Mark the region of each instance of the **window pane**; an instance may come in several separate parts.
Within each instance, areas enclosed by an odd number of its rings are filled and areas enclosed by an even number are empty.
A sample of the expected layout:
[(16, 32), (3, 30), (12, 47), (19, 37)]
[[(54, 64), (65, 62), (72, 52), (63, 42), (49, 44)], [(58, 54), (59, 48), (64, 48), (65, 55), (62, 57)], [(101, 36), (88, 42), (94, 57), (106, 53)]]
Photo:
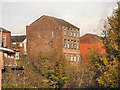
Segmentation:
[(64, 46), (66, 49), (66, 39), (64, 39)]
[(71, 54), (71, 61), (73, 61), (73, 54)]
[(76, 63), (76, 54), (74, 54), (74, 60)]
[(64, 35), (66, 35), (66, 28), (64, 28)]
[(70, 48), (69, 39), (68, 41), (68, 48)]
[(80, 37), (80, 33), (78, 29), (77, 32), (77, 37)]
[(6, 35), (3, 35), (3, 46), (6, 47)]
[(76, 39), (74, 42), (74, 49), (76, 49)]
[(71, 40), (71, 47), (73, 50), (73, 40)]
[(74, 37), (76, 37), (75, 28), (74, 30)]
[(80, 48), (79, 44), (79, 40), (77, 44), (77, 49), (79, 49)]

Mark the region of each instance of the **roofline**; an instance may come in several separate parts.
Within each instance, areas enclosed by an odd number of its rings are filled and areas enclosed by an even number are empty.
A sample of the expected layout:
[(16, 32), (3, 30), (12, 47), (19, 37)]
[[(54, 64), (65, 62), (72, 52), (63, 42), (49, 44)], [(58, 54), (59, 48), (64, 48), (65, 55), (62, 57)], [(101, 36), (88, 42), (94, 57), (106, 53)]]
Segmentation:
[[(2, 29), (8, 31), (5, 33), (10, 33), (12, 32), (4, 28), (0, 27), (0, 29)], [(1, 30), (0, 31), (1, 33)]]
[[(80, 30), (80, 28), (79, 28), (65, 20), (60, 18), (58, 18), (51, 16), (45, 15), (43, 15), (37, 19), (30, 24), (30, 25), (26, 25), (26, 27), (28, 27), (40, 19), (41, 18), (45, 16), (58, 19), (64, 20), (66, 22), (74, 26), (75, 28)], [(66, 25), (61, 25), (61, 24), (53, 21), (54, 23), (56, 23), (60, 25), (63, 26), (64, 26)], [(48, 20), (51, 20), (52, 21), (51, 19)], [(67, 27), (68, 26), (66, 26), (66, 27)], [(70, 26), (70, 28), (71, 28), (71, 27)]]
[[(101, 39), (101, 41), (94, 38), (88, 35), (88, 34), (92, 34), (90, 33), (86, 33), (86, 34), (80, 37), (81, 38), (86, 35), (87, 35), (92, 38), (98, 41), (103, 42)], [(95, 33), (94, 35), (96, 35)], [(97, 34), (97, 36), (98, 36), (98, 35)]]

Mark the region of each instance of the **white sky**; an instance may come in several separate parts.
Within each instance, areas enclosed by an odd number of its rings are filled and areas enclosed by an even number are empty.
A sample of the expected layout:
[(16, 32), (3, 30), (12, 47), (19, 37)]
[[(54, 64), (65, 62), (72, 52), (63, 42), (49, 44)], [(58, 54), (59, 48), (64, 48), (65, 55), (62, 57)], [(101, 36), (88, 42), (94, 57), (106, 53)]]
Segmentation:
[(85, 34), (86, 33), (94, 33), (99, 35), (101, 34), (101, 30), (99, 26), (100, 22), (101, 19), (105, 19), (106, 17), (111, 15), (113, 9), (117, 7), (117, 4), (115, 0), (104, 0), (104, 3), (103, 0), (89, 0), (89, 3), (88, 0), (80, 0), (78, 3), (78, 0), (63, 0), (55, 2), (55, 0), (51, 0), (51, 2), (47, 0), (41, 1), (42, 2), (35, 0), (30, 0), (25, 2), (22, 0), (18, 0), (19, 2), (14, 1), (16, 0), (2, 0), (0, 3), (0, 26), (12, 32), (12, 35), (19, 34), (25, 34), (26, 32), (26, 25), (28, 25), (30, 24), (43, 15), (46, 15), (55, 17), (63, 19), (80, 28), (80, 30), (81, 36)]

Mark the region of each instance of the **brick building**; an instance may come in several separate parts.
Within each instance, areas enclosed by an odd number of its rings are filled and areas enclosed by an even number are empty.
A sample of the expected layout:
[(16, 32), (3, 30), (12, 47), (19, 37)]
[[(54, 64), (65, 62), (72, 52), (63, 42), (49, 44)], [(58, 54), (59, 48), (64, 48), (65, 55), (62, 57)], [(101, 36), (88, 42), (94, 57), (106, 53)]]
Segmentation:
[(27, 54), (26, 49), (26, 35), (18, 35), (20, 36), (16, 35), (18, 36), (11, 36), (11, 48), (16, 49), (20, 51), (20, 55), (21, 57), (24, 53), (26, 55)]
[(27, 53), (29, 57), (36, 58), (40, 52), (53, 52), (55, 51), (60, 54), (64, 54), (69, 61), (72, 62), (78, 62), (80, 58), (79, 59), (80, 55), (79, 44), (80, 32), (79, 28), (62, 19), (59, 19), (54, 17), (48, 16), (42, 15), (44, 16), (42, 16), (34, 22), (28, 26), (26, 26), (26, 31), (27, 47), (28, 53)]
[(80, 37), (80, 54), (82, 59), (85, 59), (87, 54), (87, 57), (90, 53), (89, 50), (90, 49), (93, 51), (97, 52), (99, 54), (105, 53), (105, 49), (102, 47), (104, 46), (103, 41), (103, 37), (95, 35), (96, 34), (92, 34), (88, 33), (88, 34), (83, 35), (85, 36)]
[[(4, 47), (10, 48), (11, 47), (11, 32), (5, 29), (0, 27), (0, 33), (2, 29), (2, 45)], [(0, 37), (1, 38), (1, 37)], [(1, 39), (0, 39), (1, 40)], [(1, 42), (1, 41), (0, 42)]]

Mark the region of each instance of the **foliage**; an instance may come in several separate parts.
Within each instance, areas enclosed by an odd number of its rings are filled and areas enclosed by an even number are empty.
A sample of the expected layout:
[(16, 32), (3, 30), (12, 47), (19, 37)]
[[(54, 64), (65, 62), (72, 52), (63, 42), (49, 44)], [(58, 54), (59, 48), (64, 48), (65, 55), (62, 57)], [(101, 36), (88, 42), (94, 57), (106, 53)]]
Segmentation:
[[(9, 67), (4, 69), (3, 73), (2, 77), (3, 75), (2, 86), (4, 88), (38, 88), (36, 87), (43, 88), (47, 88), (43, 80), (44, 78), (40, 76), (40, 75), (31, 64), (30, 64), (28, 59), (26, 58), (21, 58), (23, 59), (19, 60), (19, 64), (17, 68), (11, 68)], [(24, 67), (24, 71), (23, 69)]]
[(49, 54), (40, 54), (37, 59), (37, 67), (36, 65), (37, 69), (44, 78), (46, 78), (46, 80), (45, 80), (47, 85), (51, 88), (60, 88), (64, 86), (64, 85), (67, 81), (67, 79), (65, 71), (65, 67), (66, 63), (64, 58), (61, 56), (59, 58), (55, 58), (57, 57), (53, 55), (46, 57), (48, 56), (45, 56)]
[(94, 77), (97, 81), (99, 85), (99, 87), (110, 87), (108, 88), (115, 87), (119, 87), (120, 79), (119, 73), (120, 67), (119, 68), (120, 62), (120, 47), (119, 49), (120, 41), (120, 37), (119, 39), (120, 35), (120, 5), (118, 2), (118, 9), (114, 10), (113, 15), (110, 17), (108, 17), (108, 22), (109, 23), (105, 24), (105, 29), (104, 33), (105, 33), (104, 43), (104, 47), (106, 51), (106, 54), (100, 55), (96, 54), (98, 53), (93, 52), (91, 55), (91, 57), (89, 61), (89, 66), (90, 70), (95, 72), (95, 76)]

